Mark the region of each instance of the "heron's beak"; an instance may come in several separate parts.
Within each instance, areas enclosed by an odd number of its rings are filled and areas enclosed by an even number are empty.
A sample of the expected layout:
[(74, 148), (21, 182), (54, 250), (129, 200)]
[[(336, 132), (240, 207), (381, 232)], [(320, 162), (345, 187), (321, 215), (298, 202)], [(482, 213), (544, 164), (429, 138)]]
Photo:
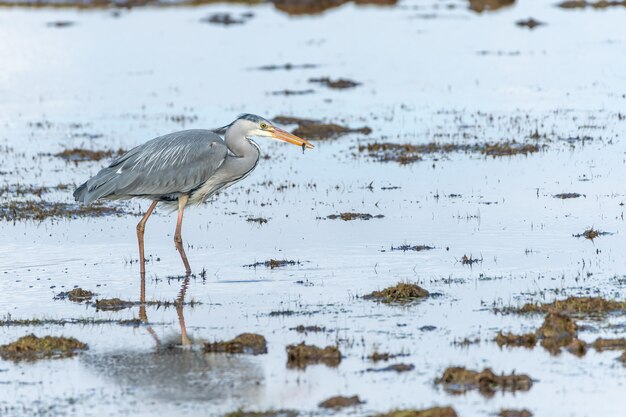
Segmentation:
[(273, 138), (299, 146), (303, 148), (311, 149), (315, 146), (308, 141), (283, 130), (275, 127), (271, 134)]

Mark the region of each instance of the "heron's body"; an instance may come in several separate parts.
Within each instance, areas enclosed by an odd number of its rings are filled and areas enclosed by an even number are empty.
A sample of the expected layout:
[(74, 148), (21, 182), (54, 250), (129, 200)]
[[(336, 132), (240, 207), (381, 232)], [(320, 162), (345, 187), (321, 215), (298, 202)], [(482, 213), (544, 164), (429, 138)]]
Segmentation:
[[(305, 147), (313, 147), (308, 142), (272, 126), (269, 122), (258, 116), (246, 114), (241, 116), (233, 123), (217, 131), (197, 129), (177, 132), (158, 137), (132, 149), (120, 157), (75, 190), (74, 196), (77, 201), (87, 204), (100, 199), (119, 199), (142, 198), (154, 201), (137, 227), (139, 241), (141, 270), (144, 271), (143, 248), (143, 229), (148, 218), (157, 204), (162, 203), (179, 209), (179, 215), (175, 240), (189, 274), (189, 267), (182, 245), (180, 231), (183, 210), (187, 205), (201, 203), (222, 189), (230, 186), (246, 177), (255, 169), (260, 157), (260, 147), (249, 136), (263, 136), (276, 138)], [(218, 132), (224, 132), (223, 140)]]

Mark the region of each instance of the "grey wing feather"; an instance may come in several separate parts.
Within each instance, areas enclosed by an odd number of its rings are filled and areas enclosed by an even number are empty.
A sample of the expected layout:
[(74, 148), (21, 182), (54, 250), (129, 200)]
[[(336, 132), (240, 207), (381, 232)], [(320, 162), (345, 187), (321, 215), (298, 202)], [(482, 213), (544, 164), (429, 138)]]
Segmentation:
[(198, 187), (211, 177), (224, 161), (228, 153), (228, 149), (219, 135), (209, 130), (187, 130), (169, 134), (156, 138), (128, 151), (78, 188), (73, 195), (77, 201), (89, 203), (100, 198), (127, 198), (135, 196), (141, 196), (155, 198), (185, 194)]

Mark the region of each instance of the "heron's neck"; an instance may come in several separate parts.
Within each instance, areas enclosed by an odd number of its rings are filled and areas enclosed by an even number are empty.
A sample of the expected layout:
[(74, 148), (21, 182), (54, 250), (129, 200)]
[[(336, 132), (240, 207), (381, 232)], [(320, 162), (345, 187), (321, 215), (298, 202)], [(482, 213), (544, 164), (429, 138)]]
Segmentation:
[(245, 136), (245, 132), (235, 126), (231, 126), (225, 133), (225, 142), (230, 151), (236, 156), (242, 158), (252, 157), (253, 158), (258, 158), (260, 153), (258, 145), (254, 144)]

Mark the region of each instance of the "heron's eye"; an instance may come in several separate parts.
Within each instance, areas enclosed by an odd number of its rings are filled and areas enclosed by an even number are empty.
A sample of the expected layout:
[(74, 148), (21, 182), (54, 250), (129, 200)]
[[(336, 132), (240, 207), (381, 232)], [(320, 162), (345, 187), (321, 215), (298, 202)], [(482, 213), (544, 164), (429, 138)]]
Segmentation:
[(260, 123), (260, 128), (262, 129), (266, 129), (268, 127), (266, 123)]

